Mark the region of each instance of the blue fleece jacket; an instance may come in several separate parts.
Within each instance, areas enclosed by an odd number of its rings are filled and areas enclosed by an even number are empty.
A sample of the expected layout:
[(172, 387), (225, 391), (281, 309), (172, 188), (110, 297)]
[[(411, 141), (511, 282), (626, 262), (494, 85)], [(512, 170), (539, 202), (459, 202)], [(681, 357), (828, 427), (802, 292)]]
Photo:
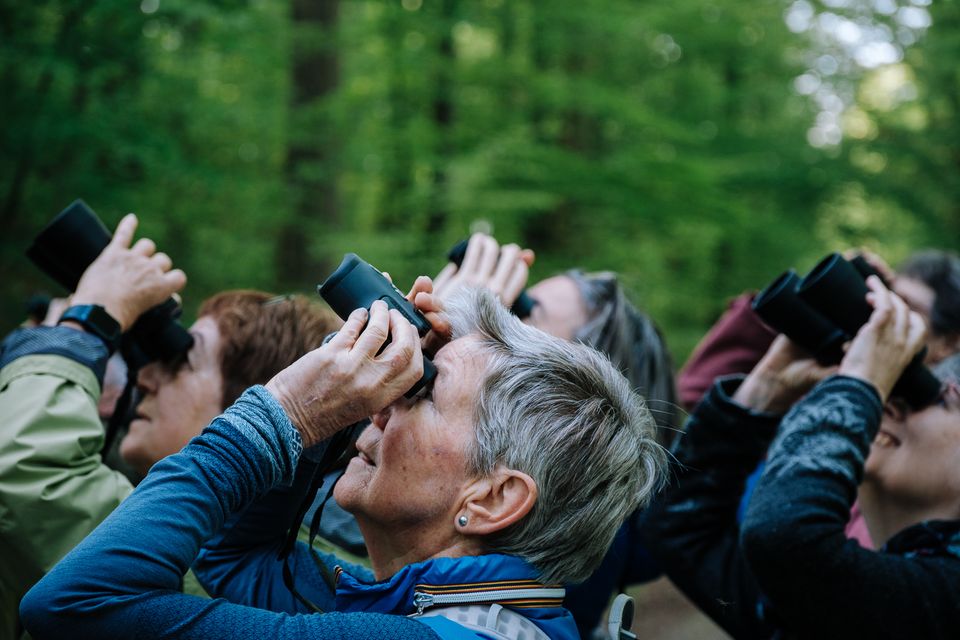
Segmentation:
[[(231, 603), (223, 599), (205, 600), (177, 592), (181, 578), (196, 557), (203, 542), (215, 536), (228, 520), (275, 488), (292, 483), (302, 448), (299, 435), (279, 405), (263, 387), (253, 387), (179, 453), (160, 461), (128, 499), (27, 594), (20, 605), (24, 625), (34, 638), (160, 638), (256, 640), (263, 638), (453, 638), (483, 638), (449, 620), (425, 618), (421, 621), (405, 617), (414, 612), (412, 588), (425, 581), (434, 584), (531, 578), (536, 572), (519, 558), (496, 556), (435, 560), (411, 565), (383, 584), (341, 574), (336, 597), (340, 611), (321, 615), (277, 612)], [(572, 617), (562, 608), (523, 609), (522, 613), (553, 638), (576, 638)], [(256, 593), (258, 581), (275, 586), (281, 563), (272, 572), (259, 565), (252, 574), (234, 566), (232, 574), (234, 583), (249, 582), (248, 593)]]

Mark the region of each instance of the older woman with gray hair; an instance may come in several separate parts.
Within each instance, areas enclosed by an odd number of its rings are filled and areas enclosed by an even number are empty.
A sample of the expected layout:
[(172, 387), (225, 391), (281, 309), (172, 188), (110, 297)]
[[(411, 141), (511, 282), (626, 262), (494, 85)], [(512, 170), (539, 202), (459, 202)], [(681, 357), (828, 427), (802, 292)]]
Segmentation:
[[(525, 292), (535, 302), (525, 322), (559, 338), (584, 344), (608, 356), (614, 365), (644, 397), (657, 422), (657, 441), (668, 448), (673, 443), (681, 425), (674, 376), (673, 361), (664, 339), (653, 320), (630, 302), (615, 272), (588, 273), (573, 269), (533, 284)], [(633, 514), (621, 528), (598, 569), (585, 582), (569, 588), (566, 606), (574, 615), (581, 635), (587, 637), (593, 634), (614, 591), (658, 578), (660, 568), (637, 538), (637, 514)], [(460, 267), (451, 263), (437, 276), (436, 289), (439, 296), (450, 295), (461, 286), (482, 286), (492, 291), (507, 307), (511, 307), (527, 283), (529, 266), (533, 263), (533, 253), (514, 244), (501, 245), (490, 236), (478, 232), (471, 237)]]
[[(253, 387), (181, 452), (158, 463), (130, 498), (26, 596), (21, 612), (32, 637), (113, 638), (301, 638), (577, 638), (576, 628), (561, 604), (564, 590), (556, 584), (583, 580), (602, 557), (622, 519), (650, 497), (660, 483), (664, 451), (653, 439), (653, 419), (629, 382), (598, 352), (525, 326), (488, 294), (466, 291), (448, 301), (447, 327), (425, 277), (413, 289), (417, 306), (431, 313), (436, 330), (451, 329), (450, 339), (432, 358), (439, 372), (432, 387), (410, 399), (402, 397), (422, 373), (421, 343), (414, 327), (380, 302), (352, 314), (336, 337), (276, 376), (264, 387)], [(227, 567), (246, 601), (198, 600), (174, 592), (205, 541), (272, 489), (290, 484), (305, 448), (313, 455), (337, 431), (365, 416), (373, 416), (335, 493), (339, 503), (355, 515), (367, 541), (373, 572), (337, 571), (336, 595), (323, 591), (322, 581), (297, 580), (303, 594), (330, 614), (309, 616), (304, 605), (285, 612), (267, 611), (282, 563)], [(294, 551), (296, 572), (319, 569), (302, 544)], [(321, 565), (334, 567), (335, 557), (316, 556)]]

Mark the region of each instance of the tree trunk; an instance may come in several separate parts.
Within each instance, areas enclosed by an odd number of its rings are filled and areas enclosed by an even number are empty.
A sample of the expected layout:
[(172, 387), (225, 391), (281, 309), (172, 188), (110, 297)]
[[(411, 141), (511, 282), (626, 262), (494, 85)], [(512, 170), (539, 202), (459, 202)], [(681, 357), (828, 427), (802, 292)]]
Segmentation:
[(335, 228), (339, 220), (335, 165), (336, 146), (333, 128), (328, 118), (316, 116), (322, 112), (319, 103), (337, 88), (339, 80), (339, 63), (333, 37), (339, 13), (339, 0), (292, 0), (293, 47), (292, 64), (291, 113), (285, 172), (292, 200), (292, 213), (279, 234), (276, 259), (278, 281), (286, 288), (316, 279), (325, 265), (311, 254), (311, 238), (325, 230)]

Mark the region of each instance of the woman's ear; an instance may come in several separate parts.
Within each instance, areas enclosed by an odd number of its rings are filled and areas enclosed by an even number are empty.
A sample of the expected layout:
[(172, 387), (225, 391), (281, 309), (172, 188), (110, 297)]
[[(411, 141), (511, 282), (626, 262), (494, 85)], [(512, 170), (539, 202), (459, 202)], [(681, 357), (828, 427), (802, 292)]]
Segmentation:
[(536, 483), (528, 474), (498, 465), (490, 475), (480, 479), (468, 486), (461, 500), (461, 506), (455, 517), (457, 531), (467, 535), (487, 535), (506, 528), (518, 521), (528, 514), (537, 500), (538, 490)]

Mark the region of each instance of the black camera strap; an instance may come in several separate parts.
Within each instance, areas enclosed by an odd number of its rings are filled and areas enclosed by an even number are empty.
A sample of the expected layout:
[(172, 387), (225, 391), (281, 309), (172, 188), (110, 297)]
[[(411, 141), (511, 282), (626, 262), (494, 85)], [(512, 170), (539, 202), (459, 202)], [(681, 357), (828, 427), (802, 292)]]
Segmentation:
[(103, 445), (101, 451), (101, 456), (106, 456), (110, 450), (120, 430), (128, 421), (133, 399), (134, 392), (136, 385), (137, 371), (128, 369), (127, 379), (123, 390), (107, 423)]
[[(322, 613), (322, 609), (298, 592), (295, 586), (295, 575), (290, 567), (289, 558), (296, 544), (302, 522), (329, 472), (335, 469), (367, 423), (363, 421), (340, 431), (332, 437), (311, 478), (309, 488), (302, 500), (288, 531), (286, 539), (278, 555), (278, 560), (283, 563), (283, 576), (284, 584), (297, 599), (313, 612)], [(313, 548), (313, 540), (318, 534), (323, 508), (332, 495), (337, 482), (332, 482), (321, 503), (314, 514), (309, 531), (308, 545), (311, 555), (331, 590), (335, 590), (335, 579), (324, 562), (318, 556)]]

